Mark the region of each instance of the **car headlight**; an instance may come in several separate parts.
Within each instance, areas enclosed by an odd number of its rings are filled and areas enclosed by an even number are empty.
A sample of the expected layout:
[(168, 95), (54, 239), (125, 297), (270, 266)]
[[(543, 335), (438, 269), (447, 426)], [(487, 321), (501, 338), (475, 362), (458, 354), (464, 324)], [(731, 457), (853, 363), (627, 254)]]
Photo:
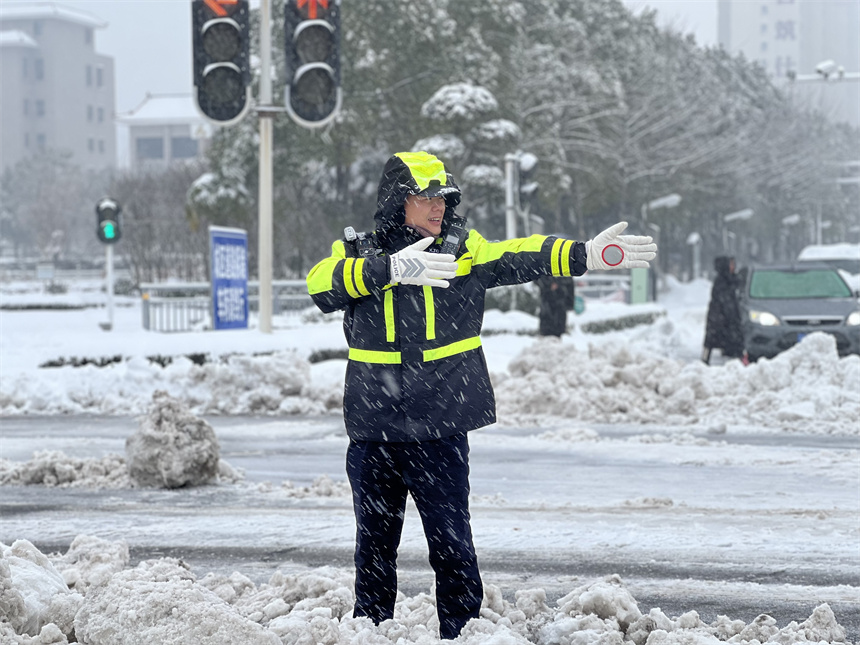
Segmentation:
[(779, 319), (772, 313), (764, 311), (755, 311), (753, 310), (749, 312), (749, 318), (753, 323), (764, 326), (776, 326), (780, 325)]
[(849, 326), (855, 326), (860, 325), (860, 311), (855, 311), (848, 316), (846, 323)]

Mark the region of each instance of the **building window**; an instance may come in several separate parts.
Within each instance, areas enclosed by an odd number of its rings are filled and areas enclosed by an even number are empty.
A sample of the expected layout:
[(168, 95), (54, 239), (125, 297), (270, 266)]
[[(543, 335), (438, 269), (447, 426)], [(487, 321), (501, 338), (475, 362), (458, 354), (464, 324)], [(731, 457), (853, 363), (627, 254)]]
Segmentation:
[(764, 52), (767, 51), (768, 47), (768, 43), (763, 41), (763, 42), (760, 43), (760, 51)]
[(187, 159), (196, 157), (198, 153), (198, 141), (189, 137), (171, 137), (171, 158), (176, 159)]
[(33, 34), (36, 38), (42, 34), (42, 25), (41, 21), (34, 21), (33, 26)]
[(765, 23), (764, 23), (760, 25), (760, 32), (762, 35), (766, 34), (768, 29), (768, 25)]
[(93, 108), (90, 104), (87, 107), (87, 121), (92, 123), (93, 119)]
[(87, 65), (86, 68), (86, 85), (88, 86), (92, 86), (93, 82), (93, 70), (91, 65)]
[(25, 56), (22, 60), (22, 78), (26, 79), (29, 78), (29, 65), (30, 59)]
[(24, 138), (24, 145), (27, 149), (28, 148), (30, 147), (30, 138), (29, 133), (25, 133)]
[(88, 148), (89, 152), (93, 152), (95, 148), (94, 138), (89, 138), (88, 141)]
[(24, 99), (23, 104), (23, 113), (25, 116), (29, 115), (29, 110), (30, 104), (29, 99)]
[(98, 142), (98, 147), (99, 153), (100, 153), (104, 154), (105, 150), (105, 144), (104, 140), (100, 139)]
[(136, 153), (137, 159), (143, 160), (152, 159), (164, 159), (164, 140), (161, 138), (138, 138), (136, 141)]
[(36, 116), (41, 117), (45, 115), (45, 101), (40, 99), (35, 101), (35, 112)]
[(34, 78), (37, 80), (44, 80), (44, 59), (34, 59)]
[(102, 87), (103, 85), (103, 75), (104, 77), (103, 70), (104, 72), (103, 67), (100, 66), (96, 68), (96, 83), (97, 87)]
[(44, 133), (39, 133), (36, 137), (36, 142), (38, 150), (44, 151), (46, 147), (46, 137)]
[(85, 28), (85, 43), (88, 44), (92, 44), (93, 40), (93, 30), (90, 28)]
[(102, 107), (98, 107), (97, 112), (97, 119), (100, 124), (104, 121), (104, 108)]

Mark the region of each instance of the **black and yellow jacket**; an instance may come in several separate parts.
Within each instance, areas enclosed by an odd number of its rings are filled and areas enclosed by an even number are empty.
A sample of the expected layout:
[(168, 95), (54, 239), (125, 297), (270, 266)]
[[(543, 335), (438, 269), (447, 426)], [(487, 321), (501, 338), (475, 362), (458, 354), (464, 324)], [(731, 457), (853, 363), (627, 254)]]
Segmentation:
[[(345, 424), (352, 439), (391, 442), (410, 442), (441, 438), (482, 427), (495, 421), (495, 400), (480, 340), (486, 289), (531, 281), (543, 275), (570, 276), (585, 273), (585, 244), (566, 239), (542, 235), (491, 243), (472, 229), (456, 254), (458, 269), (448, 288), (389, 283), (388, 256), (421, 239), (421, 235), (403, 224), (403, 204), (408, 194), (425, 190), (432, 180), (457, 188), (439, 160), (426, 153), (400, 153), (390, 159), (380, 184), (376, 236), (382, 254), (374, 257), (357, 257), (352, 243), (341, 240), (333, 243), (331, 256), (318, 263), (307, 276), (308, 291), (321, 311), (345, 310), (344, 329), (349, 348), (344, 400)], [(459, 189), (445, 194), (447, 204), (445, 220), (455, 217), (453, 209), (459, 201)]]

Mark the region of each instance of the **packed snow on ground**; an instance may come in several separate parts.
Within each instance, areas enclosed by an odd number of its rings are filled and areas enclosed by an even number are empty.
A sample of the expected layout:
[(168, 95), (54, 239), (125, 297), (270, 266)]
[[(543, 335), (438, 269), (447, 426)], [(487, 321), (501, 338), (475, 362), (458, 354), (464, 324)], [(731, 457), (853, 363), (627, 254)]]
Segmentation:
[[(433, 595), (398, 596), (394, 618), (376, 626), (367, 618), (352, 618), (353, 593), (351, 577), (338, 569), (324, 568), (296, 575), (277, 572), (265, 583), (258, 585), (240, 573), (196, 577), (181, 560), (169, 558), (146, 560), (129, 570), (126, 544), (83, 535), (77, 537), (66, 553), (43, 554), (25, 539), (0, 548), (0, 609), (6, 617), (0, 624), (0, 637), (4, 643), (30, 645), (61, 645), (76, 641), (90, 645), (136, 644), (194, 645), (270, 645), (427, 644), (439, 642)], [(749, 624), (723, 616), (705, 624), (694, 610), (672, 618), (656, 608), (644, 615), (621, 578), (610, 576), (577, 586), (550, 607), (543, 589), (519, 590), (513, 602), (506, 601), (497, 587), (487, 585), (479, 618), (468, 623), (457, 641), (466, 645), (492, 644), (511, 645), (530, 643), (576, 645), (696, 645), (775, 643), (781, 645), (846, 642), (845, 632), (826, 603), (818, 606), (807, 620), (780, 627), (773, 618), (763, 614)]]
[[(746, 366), (736, 359), (707, 367), (698, 360), (710, 283), (701, 280), (686, 286), (673, 281), (660, 303), (634, 307), (618, 303), (592, 304), (584, 317), (571, 315), (573, 331), (560, 341), (522, 335), (537, 328), (537, 318), (521, 312), (489, 311), (486, 317), (484, 347), (495, 385), (500, 419), (514, 422), (556, 415), (588, 422), (664, 423), (681, 427), (741, 427), (766, 431), (860, 434), (860, 356), (839, 357), (832, 336), (815, 333), (774, 359)], [(67, 337), (46, 326), (61, 319), (77, 326), (83, 316), (103, 315), (99, 310), (84, 312), (4, 312), (0, 406), (1, 414), (142, 414), (155, 391), (163, 390), (187, 403), (195, 414), (340, 415), (346, 360), (336, 359), (310, 364), (312, 351), (346, 349), (338, 316), (293, 318), (268, 338), (254, 331), (165, 334), (143, 332), (131, 319), (113, 333), (70, 328)], [(655, 323), (599, 334), (582, 331), (600, 319), (622, 319), (638, 313), (656, 316)], [(38, 369), (39, 361), (61, 358), (115, 356), (117, 363)], [(211, 360), (198, 366), (187, 355), (211, 353)], [(165, 367), (147, 357), (173, 357)], [(123, 312), (131, 318), (138, 313), (132, 306)]]

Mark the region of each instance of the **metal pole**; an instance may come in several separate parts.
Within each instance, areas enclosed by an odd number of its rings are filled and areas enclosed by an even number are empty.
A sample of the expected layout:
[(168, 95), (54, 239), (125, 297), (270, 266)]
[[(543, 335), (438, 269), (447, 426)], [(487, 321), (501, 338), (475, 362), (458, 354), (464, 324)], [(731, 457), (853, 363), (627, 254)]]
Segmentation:
[(272, 111), (265, 109), (272, 105), (271, 70), (271, 13), (270, 0), (261, 0), (260, 10), (261, 20), (260, 46), (261, 50), (260, 105), (264, 109), (259, 112), (260, 136), (259, 186), (259, 330), (263, 333), (272, 333), (273, 216), (273, 177), (272, 164), (273, 132)]
[(114, 271), (113, 248), (113, 244), (106, 244), (106, 283), (107, 303), (108, 319), (107, 326), (104, 327), (105, 331), (111, 331), (114, 318)]
[(514, 196), (518, 160), (517, 156), (513, 154), (505, 154), (505, 202), (506, 224), (506, 239), (512, 239), (516, 238), (516, 220), (517, 216)]

